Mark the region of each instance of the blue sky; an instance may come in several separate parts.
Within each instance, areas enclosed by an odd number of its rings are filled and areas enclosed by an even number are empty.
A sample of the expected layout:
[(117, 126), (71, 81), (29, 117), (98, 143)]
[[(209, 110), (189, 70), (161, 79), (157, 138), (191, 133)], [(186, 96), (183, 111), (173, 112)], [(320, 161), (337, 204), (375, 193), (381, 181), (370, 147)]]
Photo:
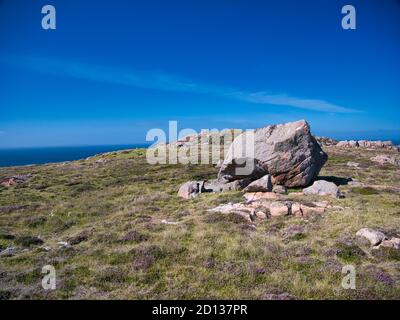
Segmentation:
[[(46, 1), (0, 0), (0, 148), (40, 146), (123, 144), (144, 142), (147, 131), (152, 128), (168, 128), (168, 120), (177, 120), (179, 128), (253, 128), (275, 123), (304, 119), (309, 120), (314, 134), (345, 138), (400, 139), (400, 0), (363, 1), (269, 0), (250, 1), (232, 0), (128, 1), (50, 0)], [(354, 4), (357, 14), (357, 30), (343, 30), (341, 26), (341, 7), (346, 4)], [(57, 30), (41, 29), (41, 7), (46, 4), (55, 5), (57, 12)]]

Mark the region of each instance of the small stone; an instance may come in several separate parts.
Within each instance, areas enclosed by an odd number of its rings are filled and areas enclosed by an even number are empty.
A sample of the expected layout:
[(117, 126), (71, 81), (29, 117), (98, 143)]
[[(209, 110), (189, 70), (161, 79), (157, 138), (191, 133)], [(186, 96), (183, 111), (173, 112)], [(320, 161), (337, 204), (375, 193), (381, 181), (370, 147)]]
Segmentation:
[(275, 201), (271, 203), (270, 208), (270, 212), (271, 216), (280, 216), (289, 215), (290, 213), (290, 211), (291, 203), (287, 202), (279, 201)]
[(178, 196), (185, 199), (188, 199), (196, 197), (199, 193), (201, 193), (204, 182), (200, 181), (190, 181), (185, 183), (179, 188), (178, 192)]
[(288, 192), (287, 188), (285, 186), (281, 185), (275, 185), (272, 190), (274, 193), (281, 194), (287, 194)]
[(255, 214), (258, 219), (262, 219), (262, 220), (267, 218), (267, 214), (265, 212), (261, 211), (257, 211)]
[(390, 155), (378, 155), (374, 157), (370, 159), (370, 160), (379, 164), (382, 165), (390, 164), (391, 165), (400, 165), (400, 160), (397, 160), (394, 156)]
[(301, 208), (301, 204), (296, 202), (297, 203), (293, 203), (292, 206), (291, 211), (294, 216), (298, 217), (302, 217), (303, 215)]
[(393, 248), (399, 250), (400, 248), (400, 238), (393, 238), (389, 240), (383, 240), (379, 246), (380, 247), (384, 247)]
[(271, 177), (270, 175), (266, 175), (261, 178), (250, 183), (244, 190), (246, 192), (271, 192), (272, 190), (272, 186)]
[(347, 161), (347, 166), (357, 168), (357, 169), (360, 168), (360, 164), (356, 162), (349, 161), (348, 163)]
[(177, 225), (180, 223), (178, 222), (169, 221), (164, 219), (162, 220), (161, 221), (162, 224), (171, 225)]
[(70, 247), (70, 244), (67, 242), (61, 241), (57, 243), (59, 249), (65, 249)]
[(307, 195), (317, 195), (324, 196), (329, 195), (335, 198), (339, 198), (340, 196), (340, 191), (338, 187), (332, 182), (330, 182), (323, 180), (317, 180), (319, 181), (315, 181), (313, 185), (307, 188), (303, 189), (304, 194)]
[(362, 228), (355, 234), (358, 236), (368, 239), (372, 246), (376, 246), (380, 244), (383, 241), (387, 239), (386, 235), (383, 233), (379, 231), (374, 230), (369, 228)]

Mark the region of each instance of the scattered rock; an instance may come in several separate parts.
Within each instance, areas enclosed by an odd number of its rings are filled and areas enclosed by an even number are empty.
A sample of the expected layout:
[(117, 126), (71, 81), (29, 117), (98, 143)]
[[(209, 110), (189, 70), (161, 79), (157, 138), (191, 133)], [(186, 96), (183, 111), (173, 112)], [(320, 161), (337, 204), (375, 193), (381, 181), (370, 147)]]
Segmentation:
[(313, 214), (320, 214), (324, 213), (327, 206), (323, 203), (305, 204), (297, 202), (293, 202), (291, 208), (291, 214), (298, 217), (307, 217)]
[(272, 190), (274, 193), (281, 194), (287, 194), (288, 192), (287, 188), (285, 186), (281, 185), (275, 185)]
[(181, 224), (178, 222), (169, 221), (165, 219), (161, 220), (162, 225), (163, 224), (170, 225), (177, 225)]
[(32, 177), (32, 175), (30, 174), (20, 174), (22, 175), (17, 175), (10, 177), (5, 178), (1, 180), (0, 181), (0, 185), (4, 186), (5, 187), (10, 187), (14, 185), (22, 183), (26, 181)]
[(313, 214), (321, 214), (325, 212), (325, 208), (323, 207), (319, 207), (309, 206), (302, 204), (301, 203), (300, 208), (301, 216), (306, 217), (307, 217)]
[(241, 203), (237, 203), (233, 204), (234, 203), (230, 203), (222, 205), (221, 205), (215, 208), (207, 210), (213, 212), (218, 212), (224, 214), (236, 214), (242, 216), (246, 221), (251, 222), (254, 218), (254, 211), (256, 211), (252, 208), (247, 207), (245, 204)]
[(244, 198), (246, 199), (246, 202), (249, 202), (261, 200), (276, 200), (280, 198), (276, 193), (272, 192), (257, 192), (253, 193), (248, 193), (244, 194)]
[(185, 199), (189, 199), (197, 196), (202, 191), (204, 182), (200, 181), (190, 181), (185, 183), (180, 187), (178, 192), (178, 196)]
[(271, 216), (282, 216), (289, 215), (291, 212), (291, 203), (286, 201), (275, 201), (271, 203), (270, 208), (270, 212)]
[(272, 190), (272, 186), (271, 177), (270, 175), (266, 175), (261, 178), (250, 183), (244, 190), (244, 192), (271, 192)]
[(352, 167), (359, 169), (360, 168), (360, 164), (356, 162), (349, 161), (348, 163), (347, 161), (347, 166)]
[(57, 243), (59, 249), (66, 249), (71, 247), (71, 245), (67, 242), (61, 241)]
[(372, 246), (376, 246), (380, 244), (383, 241), (387, 239), (386, 235), (383, 233), (379, 231), (374, 230), (369, 228), (362, 228), (355, 234), (358, 236), (366, 238), (370, 243)]
[(16, 248), (14, 247), (7, 247), (7, 248), (0, 252), (0, 256), (4, 257), (8, 257), (13, 256), (16, 252)]
[(252, 181), (251, 179), (247, 178), (246, 179), (234, 180), (236, 181), (229, 182), (225, 180), (218, 180), (218, 179), (207, 181), (204, 182), (202, 192), (215, 192), (232, 191), (236, 191), (241, 190), (249, 185)]
[(383, 240), (378, 247), (385, 247), (397, 249), (399, 250), (400, 248), (400, 238), (393, 238), (389, 240)]
[(320, 146), (333, 146), (337, 144), (339, 142), (336, 140), (331, 138), (325, 137), (316, 137), (316, 139)]
[(180, 187), (178, 192), (178, 196), (182, 198), (187, 199), (193, 198), (197, 196), (201, 193), (213, 192), (234, 191), (241, 190), (249, 185), (252, 181), (250, 178), (243, 179), (237, 180), (230, 182), (225, 180), (217, 179), (209, 181), (190, 181), (185, 183)]
[(324, 196), (329, 195), (335, 198), (339, 198), (340, 196), (340, 191), (338, 187), (332, 182), (330, 182), (323, 180), (317, 180), (319, 181), (315, 181), (313, 185), (307, 188), (303, 189), (303, 193), (306, 195), (317, 195)]
[[(270, 126), (252, 131), (247, 131), (236, 137), (229, 149), (218, 176), (228, 180), (235, 180), (247, 176), (257, 180), (260, 176), (267, 174), (271, 175), (273, 184), (280, 184), (289, 187), (294, 187), (305, 186), (312, 182), (318, 174), (320, 170), (327, 160), (327, 155), (323, 151), (315, 139), (311, 134), (309, 125), (305, 120), (295, 122)], [(250, 169), (243, 173), (243, 161)]]
[(262, 220), (267, 218), (267, 213), (264, 211), (257, 211), (256, 210), (255, 215), (257, 219), (261, 219)]
[(376, 156), (371, 158), (370, 160), (379, 164), (382, 165), (390, 164), (391, 165), (400, 166), (400, 160), (397, 160), (394, 156), (388, 155), (378, 155)]
[(343, 141), (339, 141), (336, 145), (337, 147), (354, 148), (358, 148), (375, 149), (380, 149), (399, 150), (396, 146), (395, 147), (391, 141), (373, 141), (363, 140), (355, 141), (353, 140), (349, 141), (345, 140)]

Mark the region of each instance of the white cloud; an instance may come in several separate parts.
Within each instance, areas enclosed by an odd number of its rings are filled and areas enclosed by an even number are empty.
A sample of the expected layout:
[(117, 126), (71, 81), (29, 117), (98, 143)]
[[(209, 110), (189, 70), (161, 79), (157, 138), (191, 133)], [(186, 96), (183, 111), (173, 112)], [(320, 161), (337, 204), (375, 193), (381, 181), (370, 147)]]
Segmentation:
[(356, 110), (318, 99), (303, 98), (295, 97), (285, 94), (272, 94), (265, 91), (259, 92), (246, 92), (225, 87), (206, 84), (202, 84), (182, 79), (172, 75), (156, 73), (149, 73), (129, 72), (122, 70), (68, 61), (30, 57), (17, 57), (6, 59), (0, 56), (0, 62), (6, 63), (19, 67), (23, 67), (40, 72), (77, 78), (107, 83), (119, 84), (133, 87), (178, 92), (189, 92), (209, 95), (244, 101), (255, 104), (276, 105), (323, 112), (334, 113), (356, 113)]

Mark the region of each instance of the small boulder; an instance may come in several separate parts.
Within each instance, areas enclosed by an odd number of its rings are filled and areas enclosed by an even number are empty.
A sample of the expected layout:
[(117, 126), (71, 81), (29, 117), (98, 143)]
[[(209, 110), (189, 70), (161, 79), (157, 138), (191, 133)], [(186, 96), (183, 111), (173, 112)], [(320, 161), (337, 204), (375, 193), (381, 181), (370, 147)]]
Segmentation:
[(202, 190), (204, 182), (200, 181), (190, 181), (185, 183), (179, 188), (178, 195), (178, 196), (185, 199), (189, 199), (197, 196)]
[(355, 234), (358, 236), (366, 238), (370, 242), (372, 246), (376, 246), (380, 244), (383, 241), (387, 239), (386, 235), (383, 233), (379, 231), (374, 230), (369, 228), (362, 228)]
[(386, 165), (386, 164), (399, 166), (400, 164), (400, 160), (397, 160), (394, 156), (388, 155), (378, 155), (376, 156), (371, 158), (370, 160), (377, 163), (381, 165)]
[(244, 190), (246, 192), (271, 192), (272, 190), (272, 186), (271, 177), (270, 175), (266, 175), (261, 178), (250, 183)]
[(389, 240), (383, 240), (379, 246), (380, 247), (384, 247), (393, 248), (399, 250), (400, 248), (400, 238), (393, 238)]
[(271, 216), (282, 216), (289, 215), (291, 212), (291, 204), (290, 202), (280, 201), (275, 201), (271, 203), (270, 208), (270, 212)]
[(349, 161), (348, 163), (347, 161), (347, 166), (352, 167), (357, 169), (360, 168), (360, 164), (356, 162)]
[(317, 195), (324, 196), (329, 195), (335, 198), (339, 198), (340, 196), (340, 191), (338, 187), (332, 182), (330, 182), (323, 180), (317, 180), (319, 181), (315, 181), (313, 185), (307, 188), (303, 189), (303, 193), (306, 195)]
[(288, 192), (287, 188), (285, 186), (281, 185), (275, 185), (272, 190), (274, 193), (281, 194), (287, 194)]
[(259, 210), (261, 211), (256, 211), (255, 214), (256, 218), (263, 220), (267, 218), (267, 213), (263, 211)]
[(233, 181), (231, 182), (227, 182), (226, 180), (222, 180), (214, 179), (216, 180), (205, 181), (203, 185), (202, 186), (202, 192), (217, 192), (232, 191), (236, 191), (241, 190), (249, 185), (252, 181), (251, 179), (247, 178), (246, 179), (242, 179)]
[(71, 247), (71, 246), (68, 242), (62, 241), (61, 241), (57, 243), (59, 249), (66, 249)]

